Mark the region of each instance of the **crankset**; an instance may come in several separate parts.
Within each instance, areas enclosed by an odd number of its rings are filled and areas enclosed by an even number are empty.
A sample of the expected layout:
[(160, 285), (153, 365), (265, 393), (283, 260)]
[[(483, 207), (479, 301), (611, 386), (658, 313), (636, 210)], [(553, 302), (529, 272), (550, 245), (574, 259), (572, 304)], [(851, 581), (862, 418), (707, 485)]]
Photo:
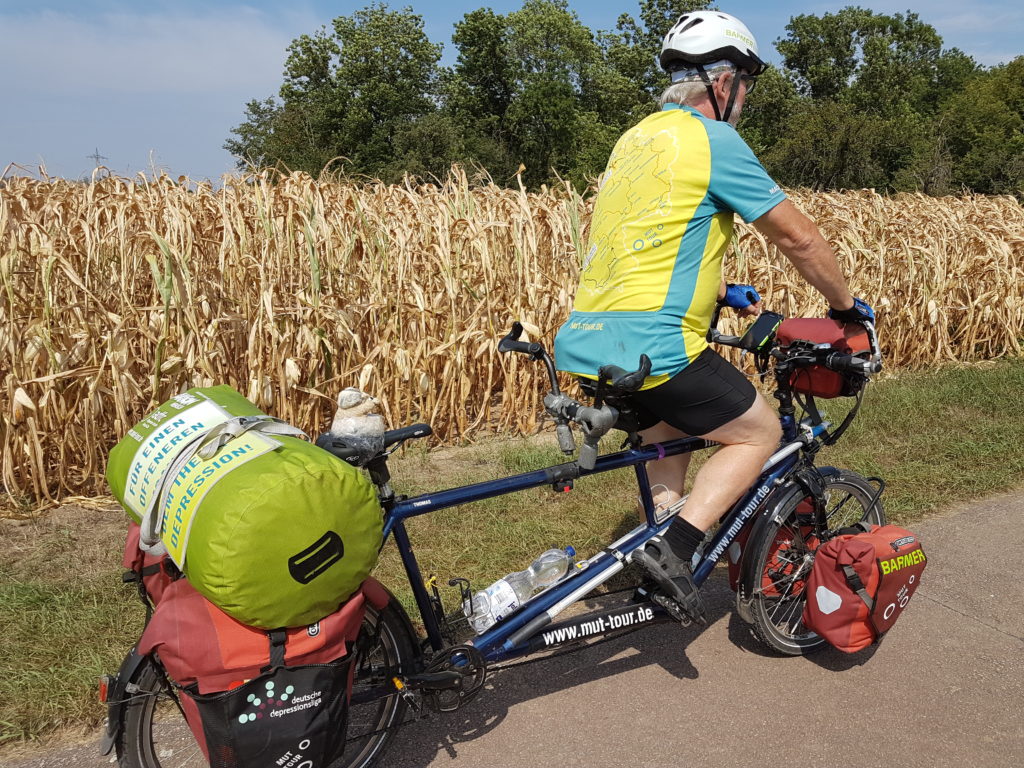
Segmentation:
[[(426, 704), (432, 709), (438, 712), (453, 712), (474, 698), (483, 687), (486, 677), (486, 664), (478, 649), (468, 645), (457, 645), (444, 650), (432, 659), (422, 677), (431, 680), (434, 684), (418, 686)], [(410, 688), (415, 684), (414, 679), (410, 679)]]

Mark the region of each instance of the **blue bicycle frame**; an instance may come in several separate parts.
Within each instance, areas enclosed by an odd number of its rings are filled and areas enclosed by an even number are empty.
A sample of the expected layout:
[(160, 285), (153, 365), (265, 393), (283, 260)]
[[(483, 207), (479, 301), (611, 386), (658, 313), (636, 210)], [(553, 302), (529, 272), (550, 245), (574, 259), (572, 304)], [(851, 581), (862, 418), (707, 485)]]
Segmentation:
[[(592, 470), (581, 469), (574, 463), (563, 464), (504, 478), (422, 495), (395, 502), (386, 513), (384, 535), (393, 534), (432, 648), (439, 652), (444, 646), (441, 630), (405, 527), (405, 520), (437, 510), (558, 482), (562, 480), (633, 466), (635, 471), (646, 518), (645, 522), (591, 558), (578, 564), (565, 578), (532, 598), (472, 641), (486, 661), (493, 662), (523, 655), (537, 649), (528, 642), (550, 624), (556, 615), (591, 592), (625, 567), (631, 553), (668, 527), (672, 514), (656, 513), (645, 462), (715, 446), (713, 442), (698, 438), (681, 438), (661, 444), (648, 445), (601, 456)], [(699, 586), (709, 577), (717, 561), (759, 509), (771, 492), (797, 466), (799, 451), (828, 430), (829, 424), (803, 425), (803, 436), (790, 416), (782, 419), (784, 443), (768, 461), (758, 481), (732, 508), (704, 549), (694, 571), (694, 581)]]

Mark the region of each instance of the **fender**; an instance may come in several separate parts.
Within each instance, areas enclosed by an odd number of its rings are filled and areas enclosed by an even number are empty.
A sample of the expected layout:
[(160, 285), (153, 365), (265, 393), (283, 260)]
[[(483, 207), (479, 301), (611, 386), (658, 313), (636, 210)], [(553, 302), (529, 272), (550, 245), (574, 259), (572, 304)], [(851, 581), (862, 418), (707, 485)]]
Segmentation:
[(748, 557), (748, 553), (755, 549), (754, 543), (758, 542), (765, 536), (772, 525), (777, 514), (796, 492), (802, 496), (822, 494), (822, 479), (840, 474), (840, 470), (832, 466), (814, 467), (818, 476), (808, 482), (798, 473), (793, 476), (770, 496), (764, 510), (755, 518), (744, 550), (741, 554), (740, 573), (737, 589), (736, 600), (737, 613), (748, 623), (752, 623), (753, 619), (751, 609), (754, 591), (760, 579), (760, 574), (754, 573), (753, 555)]
[(114, 678), (108, 681), (107, 694), (107, 702), (108, 712), (104, 732), (101, 738), (100, 747), (100, 755), (106, 755), (110, 753), (120, 734), (123, 724), (123, 715), (128, 702), (128, 695), (127, 686), (133, 680), (143, 664), (149, 662), (148, 657), (137, 652), (136, 645), (127, 654)]

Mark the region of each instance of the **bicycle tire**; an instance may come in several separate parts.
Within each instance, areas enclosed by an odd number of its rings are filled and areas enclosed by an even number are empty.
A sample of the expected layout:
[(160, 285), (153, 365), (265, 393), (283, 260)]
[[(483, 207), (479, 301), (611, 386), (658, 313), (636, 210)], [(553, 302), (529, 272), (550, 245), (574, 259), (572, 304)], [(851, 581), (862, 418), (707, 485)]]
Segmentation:
[[(813, 554), (819, 542), (807, 523), (808, 511), (813, 510), (810, 497), (804, 488), (795, 484), (772, 508), (761, 526), (753, 531), (747, 550), (753, 559), (745, 570), (744, 591), (750, 600), (749, 608), (753, 633), (763, 643), (773, 650), (785, 655), (805, 655), (824, 648), (826, 641), (803, 625), (802, 617), (806, 596), (803, 590), (813, 562)], [(819, 468), (823, 478), (828, 530), (834, 531), (862, 520), (878, 525), (885, 525), (885, 514), (880, 500), (876, 499), (877, 489), (866, 479), (854, 472), (829, 468)]]
[[(396, 599), (389, 595), (389, 603), (382, 611), (368, 606), (354, 651), (357, 655), (354, 661), (353, 702), (349, 709), (348, 738), (344, 755), (332, 764), (330, 768), (369, 768), (377, 762), (388, 746), (396, 729), (404, 722), (408, 704), (398, 692), (359, 704), (358, 695), (361, 689), (380, 687), (396, 675), (415, 671), (418, 645), (407, 616)], [(162, 667), (148, 659), (129, 681), (138, 687), (124, 710), (116, 748), (120, 768), (208, 768), (208, 763), (173, 697)], [(376, 638), (375, 644), (367, 646), (367, 638)]]

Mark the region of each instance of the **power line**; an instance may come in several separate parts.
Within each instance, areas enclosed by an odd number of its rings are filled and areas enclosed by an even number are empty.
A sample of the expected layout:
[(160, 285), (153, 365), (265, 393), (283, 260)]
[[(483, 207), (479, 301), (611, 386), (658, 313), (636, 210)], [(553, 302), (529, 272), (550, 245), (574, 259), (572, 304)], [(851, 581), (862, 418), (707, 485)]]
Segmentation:
[(90, 159), (93, 159), (98, 167), (101, 161), (104, 161), (108, 159), (107, 157), (103, 156), (98, 152), (98, 148), (97, 147), (92, 155), (85, 156)]

